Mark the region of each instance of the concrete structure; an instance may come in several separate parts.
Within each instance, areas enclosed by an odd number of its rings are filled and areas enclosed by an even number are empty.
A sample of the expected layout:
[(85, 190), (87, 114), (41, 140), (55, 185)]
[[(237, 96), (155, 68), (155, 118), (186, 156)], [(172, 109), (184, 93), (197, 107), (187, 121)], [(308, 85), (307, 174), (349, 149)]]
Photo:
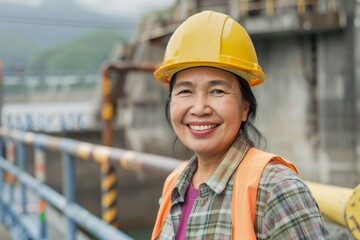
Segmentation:
[[(232, 15), (248, 30), (256, 47), (260, 64), (267, 75), (267, 81), (263, 85), (253, 88), (258, 99), (259, 110), (256, 124), (267, 139), (266, 149), (277, 153), (291, 160), (298, 166), (301, 176), (308, 180), (348, 187), (354, 187), (360, 180), (360, 151), (359, 90), (360, 74), (356, 67), (359, 63), (359, 3), (354, 0), (348, 1), (321, 0), (315, 1), (283, 1), (275, 0), (239, 1), (225, 0), (197, 1), (179, 0), (174, 7), (161, 13), (149, 14), (140, 27), (130, 51), (121, 55), (121, 59), (135, 63), (159, 63), (170, 35), (185, 17), (202, 10), (215, 10)], [(163, 103), (166, 96), (166, 89), (154, 81), (151, 73), (130, 72), (127, 74), (124, 90), (128, 98), (120, 100), (118, 111), (122, 119), (128, 145), (138, 151), (153, 151), (168, 154), (167, 149), (173, 144), (164, 119)], [(154, 147), (155, 141), (162, 149)]]

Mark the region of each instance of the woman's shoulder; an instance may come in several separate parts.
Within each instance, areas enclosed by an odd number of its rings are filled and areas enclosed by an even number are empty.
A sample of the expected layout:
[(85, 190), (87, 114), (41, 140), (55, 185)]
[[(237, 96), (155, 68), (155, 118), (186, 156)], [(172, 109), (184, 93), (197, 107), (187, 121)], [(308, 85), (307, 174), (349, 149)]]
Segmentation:
[(274, 212), (281, 212), (285, 205), (286, 206), (292, 209), (299, 209), (298, 204), (304, 204), (308, 207), (317, 211), (315, 200), (310, 190), (304, 181), (293, 171), (285, 165), (276, 161), (271, 161), (265, 168), (259, 182), (257, 194), (257, 198), (258, 214), (261, 215), (270, 210)]
[(275, 188), (282, 188), (297, 189), (301, 188), (308, 189), (304, 181), (291, 169), (285, 165), (275, 160), (268, 163), (264, 169), (259, 182), (259, 187), (265, 190), (270, 191)]
[(285, 197), (290, 199), (293, 198), (302, 198), (309, 199), (313, 200), (313, 197), (308, 187), (304, 181), (293, 171), (288, 167), (277, 161), (271, 161), (265, 168), (260, 179), (258, 187), (258, 200), (267, 202), (276, 199)]
[(303, 239), (313, 239), (316, 235), (315, 239), (328, 239), (329, 235), (323, 225), (320, 212), (313, 196), (310, 190), (302, 179), (288, 167), (276, 161), (271, 161), (265, 168), (263, 172), (258, 186), (257, 199), (256, 223), (257, 235), (260, 239), (294, 239), (300, 231), (305, 234), (311, 234), (308, 236), (304, 235)]

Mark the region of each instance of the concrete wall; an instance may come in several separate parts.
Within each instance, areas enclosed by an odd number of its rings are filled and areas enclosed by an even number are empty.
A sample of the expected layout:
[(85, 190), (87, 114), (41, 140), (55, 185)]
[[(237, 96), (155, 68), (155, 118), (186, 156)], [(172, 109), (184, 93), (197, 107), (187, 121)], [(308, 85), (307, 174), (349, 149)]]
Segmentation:
[(308, 133), (308, 120), (309, 116), (307, 111), (310, 99), (306, 77), (306, 67), (304, 63), (310, 58), (306, 54), (307, 38), (289, 35), (283, 37), (260, 39), (254, 39), (260, 63), (267, 76), (267, 79), (264, 84), (254, 88), (254, 92), (258, 100), (258, 116), (255, 124), (263, 134), (267, 141), (267, 145), (266, 150), (279, 154), (296, 164), (301, 176), (307, 179), (314, 179), (315, 174), (312, 168), (315, 158), (310, 137)]
[(354, 42), (355, 64), (354, 62), (355, 70), (355, 90), (356, 102), (355, 106), (356, 110), (356, 155), (358, 178), (358, 182), (360, 182), (359, 176), (360, 174), (360, 120), (360, 67), (359, 69), (360, 63), (360, 44), (359, 46), (360, 38), (360, 3), (358, 3), (355, 10), (356, 14), (354, 21), (355, 33)]
[[(359, 70), (354, 74), (359, 58), (359, 50), (352, 35), (351, 28), (336, 32), (319, 34), (314, 39), (309, 35), (286, 35), (277, 37), (254, 39), (260, 63), (267, 75), (267, 80), (264, 84), (254, 88), (258, 101), (259, 109), (257, 121), (257, 125), (267, 139), (267, 150), (277, 153), (295, 163), (299, 170), (301, 176), (307, 180), (315, 181), (349, 187), (355, 187), (359, 182), (359, 133), (359, 117)], [(355, 36), (360, 37), (358, 28)], [(317, 85), (311, 84), (314, 79)], [(312, 71), (315, 65), (315, 75)], [(314, 41), (314, 47), (310, 41)]]
[[(354, 63), (352, 56), (353, 46), (349, 46), (348, 33), (345, 32), (337, 35), (331, 34), (325, 35), (320, 38), (320, 43), (319, 56), (321, 65), (319, 67), (319, 91), (320, 113), (321, 141), (321, 148), (323, 159), (323, 163), (330, 162), (328, 173), (323, 180), (342, 185), (349, 186), (353, 185), (360, 180), (357, 176), (358, 174), (356, 166), (357, 162), (355, 145), (356, 139), (356, 111), (354, 107), (356, 100), (354, 85), (356, 81), (352, 72), (354, 67)], [(341, 46), (348, 46), (347, 48)]]

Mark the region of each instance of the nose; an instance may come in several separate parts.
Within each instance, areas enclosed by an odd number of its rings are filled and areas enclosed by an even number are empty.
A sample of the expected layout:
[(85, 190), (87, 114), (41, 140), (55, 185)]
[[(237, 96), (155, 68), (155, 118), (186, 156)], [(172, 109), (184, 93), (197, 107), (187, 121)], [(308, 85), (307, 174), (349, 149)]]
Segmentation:
[(193, 115), (200, 116), (211, 114), (212, 111), (209, 100), (206, 95), (207, 94), (195, 94), (197, 95), (193, 98), (193, 102), (192, 105), (190, 109), (190, 113)]

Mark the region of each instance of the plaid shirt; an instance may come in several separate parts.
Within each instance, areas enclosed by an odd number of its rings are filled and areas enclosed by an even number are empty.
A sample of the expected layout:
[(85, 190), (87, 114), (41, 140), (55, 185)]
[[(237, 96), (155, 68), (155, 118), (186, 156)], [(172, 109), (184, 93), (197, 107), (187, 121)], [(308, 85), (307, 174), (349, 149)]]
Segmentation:
[[(275, 162), (271, 162), (266, 167), (260, 179), (257, 198), (255, 230), (257, 239), (312, 239), (332, 239), (324, 226), (321, 215), (313, 197), (308, 188), (304, 183), (294, 172), (282, 164)], [(195, 202), (187, 226), (186, 239), (231, 239), (231, 203), (234, 178), (236, 170), (242, 159), (235, 156), (243, 156), (248, 149), (247, 145), (240, 141), (236, 141), (232, 146), (232, 150), (228, 152), (212, 176), (204, 183), (199, 186), (199, 197)], [(197, 168), (197, 158), (194, 156), (181, 174), (174, 187), (171, 198), (172, 202), (170, 213), (166, 219), (158, 239), (165, 240), (175, 239), (175, 235), (180, 221), (182, 205), (184, 201), (185, 193)], [(240, 154), (233, 154), (235, 149)]]

